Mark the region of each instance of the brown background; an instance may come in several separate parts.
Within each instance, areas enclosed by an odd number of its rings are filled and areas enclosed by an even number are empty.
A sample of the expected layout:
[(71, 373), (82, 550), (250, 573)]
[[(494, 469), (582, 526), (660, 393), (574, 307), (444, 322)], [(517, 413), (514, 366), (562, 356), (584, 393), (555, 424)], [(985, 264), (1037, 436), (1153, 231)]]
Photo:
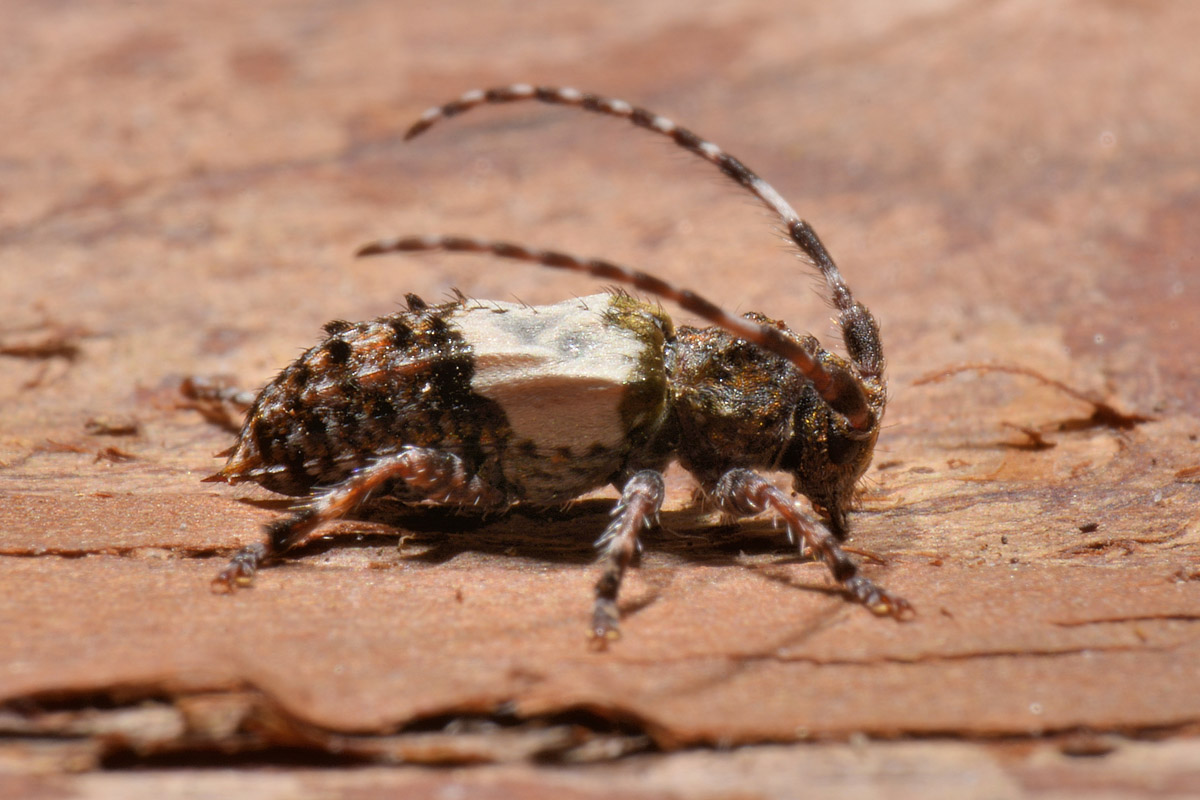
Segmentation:
[[(651, 3), (633, 2), (447, 4), (418, 11), (390, 2), (5, 3), (0, 45), (0, 587), (0, 790), (36, 796), (201, 790), (253, 797), (306, 789), (338, 796), (429, 792), (458, 783), (484, 796), (643, 797), (861, 796), (974, 797), (1200, 793), (1200, 487), (1199, 278), (1200, 7), (1186, 2), (809, 2)], [(343, 522), (235, 598), (210, 595), (208, 581), (225, 558), (285, 506), (265, 491), (200, 483), (233, 437), (179, 402), (183, 376), (222, 376), (255, 388), (315, 339), (323, 321), (387, 314), (409, 290), (437, 299), (454, 285), (478, 297), (546, 302), (595, 290), (596, 281), (466, 257), (430, 256), (354, 262), (354, 247), (377, 236), (444, 231), (505, 238), (626, 262), (698, 288), (738, 310), (759, 309), (837, 344), (819, 288), (771, 232), (773, 221), (706, 164), (622, 123), (544, 106), (480, 110), (405, 145), (399, 134), (427, 106), (469, 89), (520, 81), (589, 88), (650, 107), (719, 142), (769, 179), (814, 224), (884, 329), (893, 397), (850, 542), (881, 557), (866, 569), (918, 607), (910, 624), (876, 619), (829, 590), (822, 566), (797, 561), (767, 520), (731, 532), (688, 510), (687, 476), (673, 473), (664, 530), (653, 533), (624, 594), (626, 638), (604, 655), (585, 647), (594, 539), (609, 505), (596, 499), (549, 518), (518, 515), (473, 531), (439, 517), (387, 517), (406, 537), (376, 520)], [(1025, 376), (966, 373), (933, 385), (915, 379), (962, 362), (1015, 363), (1152, 421), (1121, 430), (1081, 399)], [(383, 767), (399, 759), (456, 768)]]

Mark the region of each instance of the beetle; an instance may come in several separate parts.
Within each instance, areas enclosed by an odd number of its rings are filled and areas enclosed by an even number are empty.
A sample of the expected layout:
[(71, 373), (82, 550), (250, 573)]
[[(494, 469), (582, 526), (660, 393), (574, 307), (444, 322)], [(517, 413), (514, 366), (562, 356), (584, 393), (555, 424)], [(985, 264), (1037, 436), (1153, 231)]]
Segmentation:
[[(257, 483), (272, 491), (303, 498), (288, 515), (266, 526), (266, 539), (242, 548), (212, 582), (215, 591), (229, 591), (250, 584), (258, 568), (306, 538), (317, 526), (346, 514), (371, 496), (387, 495), (409, 503), (501, 512), (517, 503), (550, 508), (609, 483), (621, 493), (610, 522), (597, 541), (601, 565), (589, 634), (601, 643), (619, 636), (617, 597), (623, 577), (639, 547), (639, 532), (657, 523), (664, 496), (663, 470), (673, 459), (694, 476), (701, 490), (723, 514), (737, 519), (769, 511), (781, 518), (793, 543), (823, 561), (849, 597), (880, 615), (907, 618), (912, 605), (864, 576), (839, 543), (847, 534), (847, 514), (856, 485), (870, 464), (886, 403), (885, 361), (877, 322), (856, 299), (815, 231), (769, 184), (724, 150), (660, 115), (618, 100), (570, 89), (519, 85), (470, 92), (426, 111), (405, 135), (409, 140), (443, 120), (485, 104), (533, 100), (624, 118), (707, 160), (775, 212), (801, 256), (825, 277), (848, 357), (826, 351), (818, 341), (758, 312), (735, 316), (694, 292), (608, 261), (463, 236), (409, 236), (377, 241), (359, 249), (358, 256), (435, 250), (479, 253), (592, 275), (675, 303), (711, 327), (676, 326), (662, 308), (619, 290), (543, 307), (470, 300), (463, 296), (436, 306), (408, 294), (406, 310), (365, 322), (332, 321), (325, 326), (325, 338), (278, 374), (255, 399), (226, 464), (211, 480)], [(788, 473), (796, 491), (825, 513), (828, 525), (761, 474), (766, 470)]]

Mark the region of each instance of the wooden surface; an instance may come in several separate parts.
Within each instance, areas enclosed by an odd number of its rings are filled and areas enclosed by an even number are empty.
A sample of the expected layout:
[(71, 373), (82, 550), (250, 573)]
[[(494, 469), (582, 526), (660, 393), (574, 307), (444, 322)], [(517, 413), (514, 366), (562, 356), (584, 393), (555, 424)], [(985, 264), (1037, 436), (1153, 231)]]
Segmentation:
[[(574, 797), (784, 797), (809, 789), (825, 797), (1183, 796), (1200, 792), (1200, 446), (1200, 161), (1194, 128), (1200, 113), (1200, 8), (1183, 2), (953, 2), (747, 3), (447, 4), (418, 11), (396, 3), (7, 4), (0, 45), (0, 531), (0, 795), (159, 796), (182, 790), (420, 796), (457, 786), (475, 796)], [(180, 401), (184, 376), (220, 376), (254, 389), (316, 339), (322, 322), (387, 314), (410, 291), (434, 300), (456, 286), (474, 296), (544, 303), (596, 290), (596, 281), (460, 255), (354, 261), (353, 249), (372, 237), (463, 232), (618, 260), (701, 290), (736, 310), (758, 309), (838, 345), (818, 284), (772, 232), (774, 221), (707, 164), (621, 122), (539, 105), (480, 109), (403, 144), (402, 130), (426, 107), (471, 89), (520, 81), (577, 86), (643, 104), (718, 142), (772, 182), (822, 234), (854, 290), (882, 321), (893, 398), (851, 535), (869, 574), (917, 606), (913, 622), (878, 620), (830, 590), (823, 567), (797, 560), (768, 519), (730, 530), (691, 510), (687, 475), (671, 473), (667, 511), (623, 593), (625, 639), (604, 654), (586, 648), (594, 539), (606, 521), (611, 491), (558, 515), (518, 514), (486, 526), (385, 508), (341, 524), (232, 598), (209, 593), (212, 574), (287, 504), (259, 489), (201, 484), (233, 437)], [(962, 363), (1011, 364), (1063, 383), (995, 370), (918, 381)]]

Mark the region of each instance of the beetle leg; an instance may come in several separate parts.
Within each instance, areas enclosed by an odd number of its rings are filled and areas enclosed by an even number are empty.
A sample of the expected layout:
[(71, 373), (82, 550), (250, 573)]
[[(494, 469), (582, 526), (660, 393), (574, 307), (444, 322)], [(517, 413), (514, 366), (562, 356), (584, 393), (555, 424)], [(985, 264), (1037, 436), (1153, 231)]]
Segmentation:
[(321, 524), (344, 516), (367, 499), (372, 492), (390, 481), (401, 480), (412, 490), (426, 499), (442, 505), (491, 507), (504, 503), (504, 495), (476, 475), (470, 474), (460, 456), (430, 448), (408, 447), (398, 453), (382, 457), (356, 470), (340, 483), (316, 493), (288, 516), (266, 525), (267, 540), (244, 547), (214, 579), (212, 585), (214, 591), (232, 592), (237, 587), (249, 585), (262, 563), (295, 546)]
[(179, 388), (186, 402), (182, 403), (179, 407), (197, 410), (207, 422), (237, 434), (243, 428), (243, 417), (255, 402), (255, 393), (228, 386), (217, 380), (194, 376), (183, 378)]
[(715, 492), (717, 501), (723, 511), (739, 516), (749, 516), (761, 513), (769, 508), (780, 515), (786, 523), (790, 538), (798, 542), (802, 550), (806, 549), (812, 552), (828, 566), (833, 576), (854, 599), (876, 614), (904, 618), (914, 614), (912, 606), (904, 599), (878, 586), (860, 573), (858, 567), (841, 547), (833, 533), (824, 525), (803, 510), (795, 500), (761, 476), (747, 469), (738, 468), (727, 471), (717, 483)]
[(608, 641), (619, 638), (617, 597), (623, 576), (639, 547), (638, 535), (641, 530), (657, 523), (665, 492), (663, 476), (655, 470), (643, 470), (634, 474), (623, 487), (621, 498), (613, 510), (613, 520), (597, 541), (595, 546), (602, 551), (603, 571), (596, 585), (596, 598), (589, 636), (601, 647)]
[(180, 385), (180, 391), (188, 400), (225, 403), (234, 407), (239, 411), (244, 413), (252, 407), (257, 395), (251, 391), (226, 385), (218, 380), (201, 376), (188, 376), (183, 379)]

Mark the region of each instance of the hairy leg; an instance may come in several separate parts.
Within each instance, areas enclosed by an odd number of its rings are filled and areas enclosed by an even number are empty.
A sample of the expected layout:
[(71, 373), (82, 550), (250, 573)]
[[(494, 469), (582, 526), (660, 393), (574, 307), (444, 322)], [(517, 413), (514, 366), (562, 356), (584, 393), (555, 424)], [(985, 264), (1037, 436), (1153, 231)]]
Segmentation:
[(355, 471), (340, 483), (316, 493), (288, 516), (266, 526), (267, 541), (243, 547), (211, 583), (215, 592), (228, 592), (251, 583), (256, 572), (263, 563), (295, 546), (321, 524), (344, 516), (368, 498), (372, 492), (390, 481), (401, 480), (415, 493), (443, 505), (493, 507), (504, 503), (503, 494), (487, 484), (479, 476), (469, 474), (460, 456), (428, 448), (408, 447), (398, 453), (383, 457)]
[(715, 493), (717, 501), (723, 511), (738, 516), (752, 516), (771, 508), (785, 521), (790, 536), (802, 549), (808, 549), (828, 566), (833, 576), (854, 599), (876, 614), (904, 618), (914, 613), (912, 607), (906, 600), (878, 586), (860, 573), (858, 567), (842, 549), (833, 533), (810, 515), (790, 496), (753, 471), (739, 468), (727, 471), (717, 483)]
[(663, 477), (658, 471), (644, 470), (633, 475), (624, 485), (620, 500), (613, 510), (613, 520), (595, 544), (602, 552), (603, 571), (596, 585), (596, 596), (592, 624), (588, 635), (601, 646), (607, 641), (619, 638), (617, 595), (625, 572), (639, 548), (638, 535), (641, 530), (657, 523), (665, 492)]

